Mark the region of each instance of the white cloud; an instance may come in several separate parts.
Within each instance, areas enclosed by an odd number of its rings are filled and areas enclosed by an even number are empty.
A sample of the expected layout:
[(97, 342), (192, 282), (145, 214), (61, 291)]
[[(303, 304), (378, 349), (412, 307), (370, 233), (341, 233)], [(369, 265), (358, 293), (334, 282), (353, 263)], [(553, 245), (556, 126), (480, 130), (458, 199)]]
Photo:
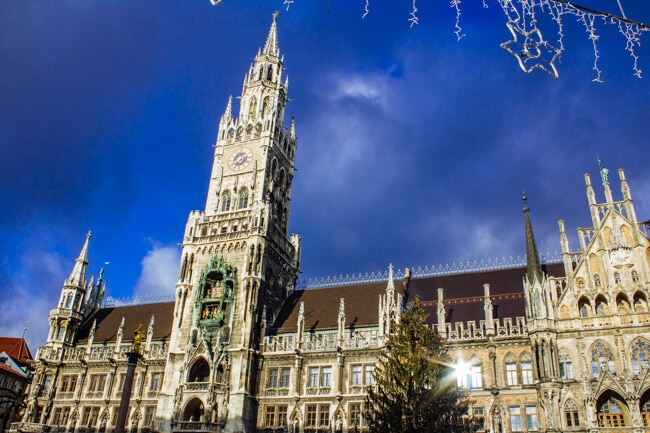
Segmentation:
[(335, 99), (350, 98), (374, 101), (383, 107), (386, 99), (387, 84), (387, 77), (383, 75), (375, 74), (364, 75), (348, 76), (343, 75), (334, 77), (334, 91), (332, 95)]
[[(11, 337), (21, 337), (26, 327), (25, 338), (33, 356), (39, 346), (44, 345), (49, 329), (48, 319), (50, 310), (56, 305), (64, 279), (70, 270), (65, 269), (63, 258), (55, 254), (37, 250), (29, 250), (22, 256), (18, 265), (11, 273), (6, 272), (1, 282), (3, 295), (2, 304), (2, 313), (0, 317), (0, 335)], [(7, 263), (2, 263), (3, 267), (8, 270)]]
[(141, 263), (142, 269), (140, 277), (134, 291), (134, 298), (168, 297), (174, 295), (178, 274), (180, 258), (180, 250), (175, 246), (167, 246), (159, 245), (154, 242), (152, 248), (143, 259)]

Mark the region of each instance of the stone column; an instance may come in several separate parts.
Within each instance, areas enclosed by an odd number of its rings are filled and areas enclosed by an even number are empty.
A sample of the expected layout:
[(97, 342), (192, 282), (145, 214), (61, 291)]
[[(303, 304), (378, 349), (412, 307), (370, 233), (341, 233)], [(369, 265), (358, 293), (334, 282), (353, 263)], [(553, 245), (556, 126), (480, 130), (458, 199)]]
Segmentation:
[(127, 353), (127, 370), (122, 391), (121, 401), (120, 403), (116, 425), (115, 433), (124, 433), (126, 419), (130, 401), (135, 370), (137, 363), (141, 356), (138, 352), (132, 351)]

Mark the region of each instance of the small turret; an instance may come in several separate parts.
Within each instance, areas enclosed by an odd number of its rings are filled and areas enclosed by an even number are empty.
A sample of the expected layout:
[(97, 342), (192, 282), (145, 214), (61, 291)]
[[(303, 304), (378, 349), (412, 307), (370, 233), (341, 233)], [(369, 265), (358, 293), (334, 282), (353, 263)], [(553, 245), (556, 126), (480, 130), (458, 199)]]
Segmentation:
[[(87, 316), (88, 310), (88, 300), (87, 295), (95, 294), (95, 299), (97, 298), (99, 287), (93, 290), (93, 282), (87, 283), (86, 276), (88, 261), (88, 257), (89, 241), (92, 233), (88, 232), (83, 246), (70, 274), (65, 280), (61, 293), (58, 307), (50, 312), (49, 320), (50, 324), (50, 333), (48, 339), (48, 344), (57, 347), (63, 345), (70, 345), (73, 341), (79, 325), (83, 319)], [(101, 279), (98, 283), (101, 285)]]

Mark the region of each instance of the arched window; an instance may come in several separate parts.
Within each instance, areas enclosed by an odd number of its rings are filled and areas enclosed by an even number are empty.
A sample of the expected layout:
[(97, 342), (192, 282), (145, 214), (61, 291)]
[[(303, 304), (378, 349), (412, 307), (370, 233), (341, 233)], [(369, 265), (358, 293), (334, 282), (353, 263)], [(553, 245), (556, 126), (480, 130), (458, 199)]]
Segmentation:
[(198, 424), (204, 422), (204, 407), (203, 402), (199, 399), (195, 397), (190, 400), (187, 404), (183, 412), (183, 421), (190, 422), (194, 422)]
[(614, 375), (616, 374), (616, 369), (614, 357), (609, 346), (602, 342), (597, 342), (592, 348), (591, 354), (592, 374), (594, 378), (596, 378), (608, 371), (610, 373)]
[(190, 370), (187, 380), (189, 382), (207, 382), (209, 377), (210, 372), (210, 368), (207, 362), (204, 358), (200, 358), (195, 361)]
[(216, 378), (216, 382), (219, 383), (224, 383), (224, 379), (225, 375), (224, 368), (223, 364), (220, 364), (217, 369)]
[(242, 138), (243, 132), (243, 127), (239, 126), (241, 127), (237, 128), (236, 137), (237, 140), (240, 140)]
[(249, 119), (254, 120), (255, 120), (257, 111), (257, 100), (255, 96), (254, 95), (251, 99), (249, 106)]
[(619, 272), (615, 272), (614, 275), (615, 283), (619, 284), (621, 283), (621, 279), (620, 274)]
[(602, 403), (598, 409), (598, 414), (599, 426), (607, 428), (618, 427), (622, 427), (626, 426), (625, 415), (624, 417), (623, 406), (617, 399), (610, 397)]
[(559, 363), (560, 377), (563, 379), (573, 379), (572, 364), (572, 360), (569, 354), (565, 352), (561, 352), (559, 358)]
[(580, 426), (578, 408), (573, 400), (569, 400), (565, 403), (564, 407), (565, 423), (567, 428), (574, 428)]
[(580, 317), (589, 317), (590, 315), (591, 306), (588, 300), (584, 298), (581, 298), (579, 302), (579, 309)]
[(508, 386), (515, 386), (519, 383), (518, 379), (517, 368), (517, 360), (515, 356), (511, 353), (506, 356), (505, 360), (505, 364), (506, 382)]
[(634, 298), (634, 311), (637, 313), (642, 313), (647, 311), (647, 302), (644, 295), (641, 293), (635, 293)]
[(646, 340), (641, 338), (637, 338), (632, 344), (631, 349), (631, 362), (632, 366), (633, 374), (638, 375), (643, 371), (648, 370), (648, 363), (650, 360), (650, 346)]
[(638, 276), (638, 272), (636, 270), (632, 270), (631, 273), (632, 279), (634, 282), (638, 282), (639, 280)]
[(630, 313), (630, 304), (629, 300), (625, 294), (623, 293), (619, 293), (616, 298), (616, 302), (618, 313), (621, 315)]
[(598, 296), (596, 299), (596, 315), (599, 316), (604, 316), (608, 314), (608, 308), (606, 299), (602, 296)]
[(231, 195), (229, 191), (224, 191), (222, 195), (221, 210), (221, 212), (225, 212), (230, 210), (231, 202)]
[(239, 192), (238, 201), (238, 209), (244, 209), (248, 207), (248, 203), (249, 195), (248, 190), (246, 187), (242, 187)]
[(272, 81), (273, 79), (273, 72), (272, 67), (273, 66), (269, 65), (267, 71), (267, 75), (266, 79), (269, 81)]
[(599, 274), (598, 275), (597, 273), (593, 275), (594, 281), (594, 283), (596, 287), (600, 287), (601, 285), (601, 280)]
[(269, 97), (267, 96), (265, 97), (264, 97), (262, 105), (262, 116), (265, 116), (267, 113), (269, 109)]

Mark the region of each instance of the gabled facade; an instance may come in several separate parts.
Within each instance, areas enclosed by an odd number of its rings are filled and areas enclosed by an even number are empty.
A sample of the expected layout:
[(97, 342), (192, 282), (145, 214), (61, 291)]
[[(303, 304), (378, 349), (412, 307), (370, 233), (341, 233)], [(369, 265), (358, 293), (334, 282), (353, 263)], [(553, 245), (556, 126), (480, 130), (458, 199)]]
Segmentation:
[(32, 369), (30, 365), (32, 357), (24, 338), (0, 337), (0, 433), (4, 433), (9, 425), (16, 420), (19, 420), (22, 413), (25, 407), (25, 397), (27, 388), (32, 376)]
[(606, 170), (601, 170), (605, 201), (598, 204), (589, 176), (585, 177), (592, 228), (579, 230), (579, 251), (571, 252), (562, 221), (560, 225), (561, 258), (542, 262), (537, 252), (528, 205), (524, 197), (525, 262), (489, 262), (467, 267), (406, 270), (398, 275), (390, 266), (386, 275), (341, 283), (329, 281), (319, 288), (296, 290), (300, 261), (300, 238), (287, 232), (297, 139), (293, 120), (285, 128), (284, 117), (288, 88), (277, 40), (277, 23), (275, 15), (265, 43), (259, 50), (244, 79), (238, 113), (229, 99), (219, 125), (204, 211), (191, 211), (185, 228), (174, 302), (101, 308), (104, 286), (101, 276), (96, 283), (86, 278), (89, 235), (71, 273), (62, 286), (60, 302), (50, 314), (50, 332), (45, 346), (39, 349), (24, 422), (13, 425), (19, 431), (113, 432), (130, 351), (139, 324), (147, 330), (129, 407), (127, 429), (131, 432), (350, 432), (364, 429), (364, 402), (368, 387), (373, 386), (377, 358), (400, 319), (404, 303), (418, 295), (429, 315), (429, 324), (443, 336), (456, 367), (458, 385), (466, 389), (472, 401), (470, 412), (481, 432), (650, 432), (650, 345), (650, 245), (646, 223), (638, 223), (624, 171), (619, 171), (622, 200), (614, 201)]

